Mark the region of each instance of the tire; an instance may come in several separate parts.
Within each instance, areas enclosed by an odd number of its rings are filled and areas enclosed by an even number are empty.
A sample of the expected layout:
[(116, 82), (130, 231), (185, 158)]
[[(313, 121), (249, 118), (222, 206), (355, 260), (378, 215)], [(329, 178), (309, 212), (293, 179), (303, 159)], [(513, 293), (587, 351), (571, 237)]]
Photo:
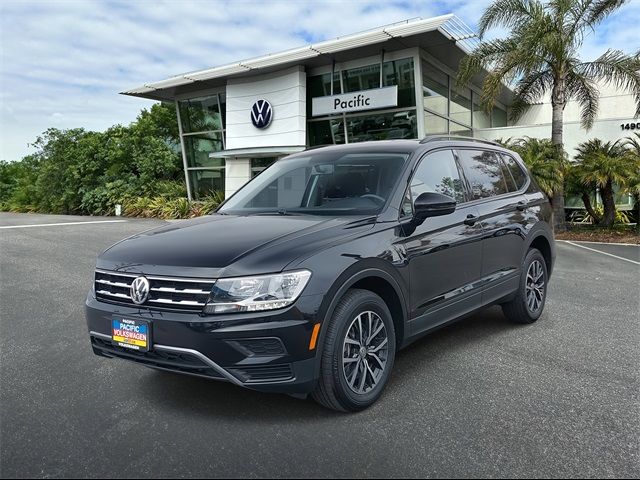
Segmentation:
[[(385, 302), (376, 294), (367, 290), (350, 289), (339, 302), (331, 318), (328, 322), (321, 357), (320, 377), (316, 388), (312, 395), (315, 401), (330, 409), (345, 412), (354, 412), (364, 410), (376, 402), (382, 394), (387, 383), (394, 363), (396, 348), (395, 331), (391, 314)], [(361, 342), (360, 337), (361, 332), (363, 337)]]
[(548, 275), (546, 263), (544, 258), (540, 251), (536, 249), (530, 249), (524, 259), (522, 266), (522, 271), (518, 291), (515, 298), (509, 302), (502, 305), (502, 308), (505, 315), (511, 322), (522, 324), (531, 324), (538, 320), (544, 309), (546, 299), (548, 282)]

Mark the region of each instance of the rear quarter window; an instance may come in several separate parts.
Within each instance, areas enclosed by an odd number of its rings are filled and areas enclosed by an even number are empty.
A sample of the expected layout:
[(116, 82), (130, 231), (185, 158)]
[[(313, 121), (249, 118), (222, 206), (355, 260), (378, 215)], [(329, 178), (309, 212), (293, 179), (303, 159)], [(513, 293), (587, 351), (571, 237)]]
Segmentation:
[(502, 157), (505, 163), (507, 169), (511, 175), (516, 185), (518, 190), (522, 189), (525, 185), (527, 180), (527, 176), (517, 161), (510, 155), (506, 154), (502, 154)]

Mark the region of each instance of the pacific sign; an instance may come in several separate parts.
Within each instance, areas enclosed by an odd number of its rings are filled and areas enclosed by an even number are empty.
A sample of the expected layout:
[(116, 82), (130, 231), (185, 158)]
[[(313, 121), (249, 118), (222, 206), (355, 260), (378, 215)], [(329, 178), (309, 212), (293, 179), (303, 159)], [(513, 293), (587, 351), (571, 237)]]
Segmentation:
[(397, 106), (398, 102), (398, 87), (395, 86), (381, 88), (361, 91), (338, 95), (319, 97), (312, 98), (312, 116), (318, 116), (366, 110), (373, 109), (377, 109)]

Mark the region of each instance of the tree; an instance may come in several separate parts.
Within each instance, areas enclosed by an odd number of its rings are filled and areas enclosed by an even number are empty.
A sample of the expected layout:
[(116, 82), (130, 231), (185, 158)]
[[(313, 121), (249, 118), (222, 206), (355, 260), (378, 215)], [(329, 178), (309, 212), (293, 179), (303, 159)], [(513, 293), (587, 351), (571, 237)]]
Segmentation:
[[(619, 89), (633, 92), (636, 103), (636, 115), (640, 115), (640, 54), (628, 55), (619, 50), (608, 50), (595, 61), (583, 62), (579, 57), (579, 51), (585, 36), (628, 0), (548, 0), (544, 3), (539, 0), (494, 0), (481, 17), (479, 24), (481, 40), (492, 27), (503, 27), (509, 30), (508, 37), (483, 42), (461, 62), (457, 83), (464, 86), (474, 75), (484, 70), (488, 72), (483, 83), (481, 101), (484, 108), (490, 111), (504, 84), (513, 84), (515, 96), (509, 112), (511, 120), (519, 118), (533, 102), (539, 101), (545, 94), (550, 94), (552, 109), (552, 143), (556, 146), (559, 160), (563, 147), (563, 114), (568, 101), (577, 101), (581, 108), (581, 125), (587, 130), (591, 128), (597, 115), (599, 96), (597, 82), (613, 84)], [(554, 225), (558, 231), (564, 231), (564, 188), (559, 188), (553, 193)]]
[[(602, 218), (594, 217), (597, 222), (606, 227), (610, 227), (614, 224), (616, 212), (614, 193), (614, 184), (624, 187), (629, 185), (630, 175), (640, 169), (640, 160), (629, 153), (621, 140), (614, 142), (603, 142), (598, 139), (593, 139), (578, 145), (576, 158), (577, 162), (574, 168), (576, 179), (585, 186), (599, 188), (604, 210)], [(589, 213), (593, 216), (592, 210), (584, 194), (583, 200)]]
[[(628, 189), (634, 198), (634, 204), (636, 211), (636, 220), (638, 229), (640, 230), (640, 168), (638, 168), (634, 171), (629, 172), (628, 182)], [(623, 141), (624, 146), (627, 148), (627, 154), (631, 156), (632, 162), (634, 161), (640, 164), (640, 133), (634, 133), (632, 137), (628, 138)]]

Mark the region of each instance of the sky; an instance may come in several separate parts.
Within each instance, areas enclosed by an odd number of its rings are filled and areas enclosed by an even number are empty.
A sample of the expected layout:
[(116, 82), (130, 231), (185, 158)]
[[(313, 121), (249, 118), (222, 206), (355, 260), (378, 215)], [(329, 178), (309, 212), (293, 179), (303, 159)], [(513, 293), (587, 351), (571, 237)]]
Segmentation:
[[(34, 151), (30, 144), (48, 127), (104, 130), (112, 125), (131, 123), (142, 108), (152, 105), (152, 101), (119, 95), (121, 91), (182, 73), (234, 62), (360, 31), (415, 17), (425, 18), (453, 12), (473, 29), (490, 0), (412, 1), (378, 0), (280, 0), (276, 1), (222, 0), (132, 0), (125, 1), (63, 0), (0, 0), (0, 160), (15, 160)], [(630, 53), (639, 49), (640, 0), (632, 0), (585, 39), (582, 54), (585, 59), (594, 59), (608, 48), (618, 48)]]

